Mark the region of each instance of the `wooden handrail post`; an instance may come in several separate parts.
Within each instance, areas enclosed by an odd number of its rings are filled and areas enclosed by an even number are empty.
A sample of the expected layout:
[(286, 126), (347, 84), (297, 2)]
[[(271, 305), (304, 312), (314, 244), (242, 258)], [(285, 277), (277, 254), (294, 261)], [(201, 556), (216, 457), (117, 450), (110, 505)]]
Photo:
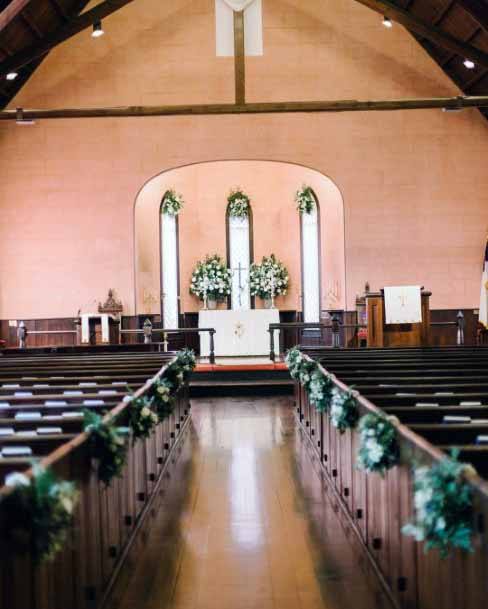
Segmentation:
[(270, 335), (270, 352), (269, 356), (271, 361), (275, 361), (274, 341), (274, 327), (269, 327), (268, 331)]
[(456, 318), (457, 322), (457, 345), (460, 346), (464, 345), (465, 339), (464, 332), (465, 324), (465, 320), (463, 312), (459, 310)]
[(214, 338), (215, 330), (211, 330), (209, 331), (210, 335), (210, 355), (209, 360), (211, 365), (215, 364), (215, 357)]

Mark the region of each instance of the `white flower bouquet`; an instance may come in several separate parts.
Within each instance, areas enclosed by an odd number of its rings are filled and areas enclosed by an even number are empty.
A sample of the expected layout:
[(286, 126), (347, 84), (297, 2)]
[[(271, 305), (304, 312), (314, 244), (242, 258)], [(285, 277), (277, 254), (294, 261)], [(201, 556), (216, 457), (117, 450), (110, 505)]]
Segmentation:
[(252, 296), (257, 296), (263, 299), (270, 299), (280, 295), (286, 295), (289, 284), (289, 275), (286, 267), (271, 254), (269, 257), (263, 257), (261, 264), (252, 264), (250, 270), (250, 288)]
[(177, 216), (184, 205), (184, 201), (182, 195), (178, 193), (177, 194), (175, 190), (171, 189), (166, 192), (162, 203), (162, 207), (163, 213), (169, 215), (173, 216)]
[(228, 198), (228, 212), (230, 217), (244, 218), (248, 216), (249, 212), (250, 198), (240, 189), (233, 189)]
[(310, 214), (315, 209), (316, 203), (314, 195), (312, 190), (310, 186), (303, 185), (301, 189), (297, 191), (295, 197), (295, 201), (297, 205), (297, 209), (302, 215), (303, 213)]
[(210, 299), (218, 301), (222, 301), (231, 293), (232, 271), (228, 269), (219, 255), (215, 254), (211, 256), (207, 256), (204, 260), (198, 261), (191, 278), (190, 293), (196, 296), (201, 300)]

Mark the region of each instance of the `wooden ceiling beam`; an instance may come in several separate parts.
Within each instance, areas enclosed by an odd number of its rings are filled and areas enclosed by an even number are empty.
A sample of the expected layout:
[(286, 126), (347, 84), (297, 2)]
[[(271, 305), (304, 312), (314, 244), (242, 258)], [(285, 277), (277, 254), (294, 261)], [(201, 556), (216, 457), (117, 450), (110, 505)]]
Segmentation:
[(355, 1), (388, 18), (401, 24), (412, 32), (429, 40), (437, 45), (465, 58), (470, 59), (481, 66), (488, 67), (488, 54), (473, 46), (465, 43), (439, 28), (418, 18), (405, 9), (403, 9), (389, 0), (355, 0)]
[(102, 20), (135, 0), (104, 0), (98, 5), (74, 18), (67, 24), (51, 34), (46, 36), (43, 40), (15, 54), (8, 59), (0, 63), (0, 76), (12, 71), (17, 70), (37, 59), (43, 56), (52, 49), (85, 29), (92, 27), (94, 23)]
[(27, 12), (24, 12), (20, 15), (23, 22), (27, 27), (32, 34), (34, 34), (35, 37), (40, 40), (43, 36), (37, 25), (35, 23), (26, 13)]
[[(453, 110), (468, 108), (488, 107), (488, 96), (481, 96), (461, 97), (423, 98), (392, 100), (375, 100), (371, 101), (355, 100), (314, 101), (296, 102), (268, 102), (264, 103), (234, 104), (186, 105), (174, 106), (138, 106), (52, 109), (23, 109), (23, 118), (28, 119), (64, 119), (142, 117), (175, 116), (230, 115), (255, 114), (298, 113), (327, 113), (437, 109), (447, 108)], [(17, 116), (16, 110), (8, 110), (0, 112), (0, 121), (7, 121), (16, 120)]]
[(488, 10), (485, 3), (478, 0), (457, 0), (458, 5), (460, 6), (474, 18), (487, 33), (488, 31)]
[(234, 11), (234, 41), (235, 85), (235, 100), (236, 104), (245, 104), (245, 47), (244, 24), (244, 11)]
[(7, 7), (3, 9), (0, 13), (0, 32), (16, 17), (30, 2), (30, 0), (11, 0)]
[(66, 11), (62, 5), (60, 4), (58, 0), (48, 0), (49, 4), (54, 8), (54, 10), (60, 18), (64, 21), (68, 21), (69, 17)]

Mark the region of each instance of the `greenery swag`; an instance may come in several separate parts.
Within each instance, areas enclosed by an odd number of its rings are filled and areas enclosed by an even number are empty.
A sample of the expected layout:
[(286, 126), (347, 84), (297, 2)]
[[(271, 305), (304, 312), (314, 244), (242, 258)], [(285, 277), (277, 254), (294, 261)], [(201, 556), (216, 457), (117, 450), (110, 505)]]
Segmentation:
[(129, 426), (132, 432), (133, 443), (140, 438), (147, 438), (150, 436), (159, 420), (158, 416), (152, 409), (153, 404), (152, 399), (145, 395), (139, 397), (130, 399), (129, 409)]
[(318, 411), (324, 412), (328, 410), (330, 405), (332, 395), (332, 391), (334, 384), (331, 376), (323, 374), (315, 361), (305, 358), (297, 347), (289, 350), (286, 356), (286, 363), (289, 369), (291, 377), (296, 380), (300, 381), (309, 396), (310, 401)]
[(166, 192), (162, 203), (162, 207), (163, 213), (169, 215), (173, 216), (177, 216), (184, 205), (184, 201), (182, 195), (178, 193), (177, 194), (175, 190), (171, 189)]
[(357, 464), (359, 469), (369, 472), (377, 472), (383, 475), (389, 469), (398, 464), (400, 456), (400, 452), (396, 429), (393, 423), (396, 417), (388, 417), (380, 413), (370, 413), (365, 415), (361, 418), (359, 424), (360, 446), (358, 453)]
[(227, 268), (222, 259), (217, 253), (213, 255), (207, 255), (205, 259), (198, 261), (191, 278), (190, 293), (196, 296), (204, 302), (205, 298), (220, 301), (224, 300), (231, 292), (232, 271)]
[(289, 283), (289, 275), (287, 270), (283, 263), (277, 260), (273, 253), (268, 257), (264, 256), (260, 264), (252, 263), (250, 270), (250, 288), (252, 296), (257, 296), (263, 299), (269, 299), (276, 296), (282, 295), (286, 295)]
[(111, 481), (115, 476), (120, 477), (126, 461), (127, 443), (127, 437), (130, 431), (128, 427), (123, 427), (117, 426), (113, 420), (104, 421), (103, 417), (92, 411), (84, 410), (84, 429), (89, 435), (89, 447), (91, 457), (98, 461), (98, 477), (106, 486), (110, 485)]
[(356, 398), (357, 392), (350, 389), (346, 390), (342, 390), (337, 387), (333, 388), (330, 409), (330, 414), (332, 423), (342, 435), (346, 430), (355, 428), (359, 417), (359, 412)]
[(167, 378), (161, 378), (153, 383), (151, 392), (152, 394), (152, 401), (159, 420), (161, 422), (171, 414), (174, 408), (176, 391), (174, 385)]
[(12, 492), (2, 500), (2, 517), (0, 527), (0, 537), (3, 545), (12, 552), (30, 555), (36, 564), (53, 559), (63, 546), (72, 522), (73, 514), (78, 498), (78, 493), (73, 483), (59, 480), (50, 470), (35, 464), (30, 478), (21, 473), (13, 473), (6, 477), (6, 485), (14, 487)]
[(468, 482), (463, 479), (463, 474), (470, 474), (474, 471), (472, 467), (457, 461), (459, 451), (452, 451), (451, 458), (447, 457), (440, 462), (430, 467), (422, 466), (414, 468), (414, 497), (415, 517), (414, 522), (404, 526), (402, 530), (404, 534), (413, 536), (418, 541), (425, 541), (425, 551), (437, 548), (442, 557), (446, 557), (452, 548), (456, 547), (469, 552), (473, 551), (472, 544), (473, 527), (472, 523), (473, 507), (472, 489)]
[(233, 189), (228, 198), (228, 213), (230, 217), (244, 218), (248, 217), (249, 213), (249, 209), (250, 201), (249, 197), (240, 189)]
[(316, 203), (314, 195), (311, 187), (303, 185), (301, 189), (297, 191), (295, 197), (295, 201), (297, 204), (297, 210), (302, 214), (310, 214), (314, 210)]

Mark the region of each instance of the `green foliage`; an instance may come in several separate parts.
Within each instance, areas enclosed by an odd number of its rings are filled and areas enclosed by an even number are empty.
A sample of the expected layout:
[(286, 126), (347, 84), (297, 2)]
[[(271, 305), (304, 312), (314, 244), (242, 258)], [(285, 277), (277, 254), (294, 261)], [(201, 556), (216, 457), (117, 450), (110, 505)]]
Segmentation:
[(192, 274), (191, 282), (189, 290), (191, 294), (197, 296), (202, 302), (205, 298), (220, 301), (224, 300), (231, 292), (231, 288), (232, 272), (227, 267), (223, 260), (217, 253), (213, 255), (207, 255), (205, 259), (198, 261), (196, 266)]
[(152, 388), (151, 388), (152, 402), (156, 411), (159, 421), (161, 422), (171, 414), (174, 408), (175, 400), (175, 387), (167, 378), (160, 378), (154, 382)]
[(12, 492), (4, 498), (1, 505), (2, 515), (0, 522), (0, 539), (7, 552), (30, 555), (36, 564), (53, 559), (62, 548), (67, 538), (78, 496), (74, 483), (59, 480), (50, 470), (34, 464), (32, 479), (20, 473), (9, 474), (6, 479), (6, 485), (14, 487)]
[(287, 270), (283, 263), (277, 260), (273, 253), (268, 257), (264, 256), (260, 264), (252, 264), (250, 270), (250, 290), (252, 296), (257, 296), (263, 299), (269, 299), (276, 296), (282, 295), (286, 295), (289, 283), (289, 275)]
[(250, 198), (240, 189), (233, 189), (228, 198), (228, 212), (230, 217), (246, 218), (249, 213)]
[(177, 193), (172, 189), (166, 192), (166, 193), (162, 203), (162, 209), (163, 213), (169, 215), (173, 216), (177, 216), (184, 205), (184, 201), (182, 195)]
[(297, 204), (297, 209), (302, 215), (303, 213), (310, 214), (315, 209), (316, 203), (314, 195), (312, 190), (310, 186), (303, 185), (301, 189), (297, 191), (295, 197), (295, 201)]
[(447, 457), (439, 463), (430, 467), (424, 466), (414, 468), (414, 499), (415, 515), (414, 522), (404, 526), (402, 530), (403, 534), (413, 536), (416, 540), (425, 542), (425, 551), (432, 549), (438, 549), (442, 557), (446, 557), (453, 548), (459, 548), (469, 552), (473, 551), (472, 545), (473, 525), (472, 487), (462, 476), (472, 470), (471, 467), (457, 461), (458, 451), (453, 451), (451, 459)]
[(325, 412), (329, 410), (331, 403), (333, 393), (334, 385), (332, 378), (328, 375), (324, 375), (318, 367), (312, 371), (310, 377), (310, 381), (308, 385), (308, 394), (310, 402), (320, 412)]
[(128, 410), (129, 412), (129, 426), (132, 432), (133, 442), (140, 438), (148, 438), (154, 430), (154, 428), (159, 421), (158, 416), (153, 410), (153, 406), (152, 399), (146, 396), (142, 396), (140, 397), (131, 399)]
[(330, 414), (332, 423), (339, 431), (342, 435), (347, 429), (352, 429), (356, 426), (359, 416), (359, 411), (357, 402), (353, 390), (344, 391), (336, 387), (332, 391), (332, 395), (330, 409)]
[(388, 417), (379, 413), (370, 413), (363, 416), (359, 422), (360, 446), (358, 454), (357, 464), (359, 469), (369, 472), (377, 472), (384, 476), (385, 471), (393, 467), (399, 462), (400, 454), (396, 428), (392, 423), (393, 417)]
[(126, 427), (120, 427), (115, 424), (113, 420), (104, 421), (103, 417), (94, 412), (89, 410), (84, 410), (84, 429), (89, 435), (89, 444), (90, 456), (98, 461), (98, 477), (107, 487), (115, 476), (119, 477), (125, 464), (127, 449), (127, 436), (130, 430)]
[(331, 400), (334, 385), (332, 379), (329, 375), (324, 375), (315, 361), (305, 358), (297, 348), (293, 348), (288, 351), (285, 360), (292, 378), (300, 382), (308, 394), (310, 401), (319, 411), (324, 412), (328, 410)]

